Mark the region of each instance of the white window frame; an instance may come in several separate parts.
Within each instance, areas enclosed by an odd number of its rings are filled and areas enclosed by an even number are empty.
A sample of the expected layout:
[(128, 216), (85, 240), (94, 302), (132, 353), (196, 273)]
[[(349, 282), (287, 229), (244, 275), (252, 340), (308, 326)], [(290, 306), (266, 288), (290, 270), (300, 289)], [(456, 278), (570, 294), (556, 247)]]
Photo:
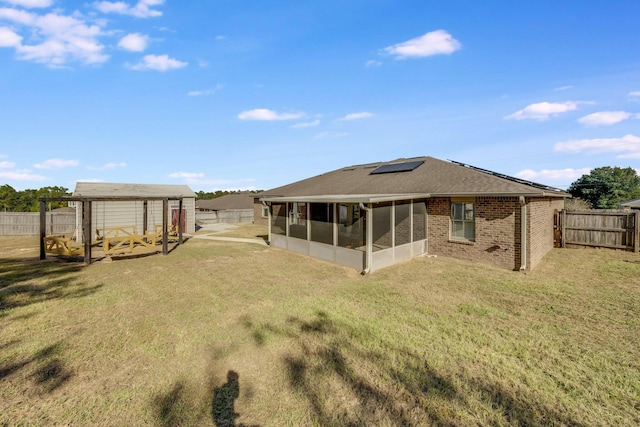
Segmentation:
[[(471, 242), (475, 242), (475, 200), (469, 199), (460, 200), (452, 199), (451, 203), (450, 224), (450, 239)], [(462, 235), (454, 235), (454, 228), (456, 224), (461, 225)]]

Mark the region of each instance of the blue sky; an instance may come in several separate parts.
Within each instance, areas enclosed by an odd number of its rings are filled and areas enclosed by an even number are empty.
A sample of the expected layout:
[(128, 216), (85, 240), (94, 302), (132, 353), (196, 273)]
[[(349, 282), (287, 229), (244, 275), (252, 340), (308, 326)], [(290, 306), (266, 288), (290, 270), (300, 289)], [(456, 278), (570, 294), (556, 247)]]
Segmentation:
[(187, 184), (194, 190), (268, 189), (348, 165), (425, 155), (453, 160), (563, 188), (596, 166), (640, 167), (640, 1), (454, 1), (350, 0), (295, 1), (219, 0), (198, 1), (154, 0), (100, 1), (36, 0), (0, 0), (0, 182), (20, 190), (55, 185), (73, 189), (76, 181)]

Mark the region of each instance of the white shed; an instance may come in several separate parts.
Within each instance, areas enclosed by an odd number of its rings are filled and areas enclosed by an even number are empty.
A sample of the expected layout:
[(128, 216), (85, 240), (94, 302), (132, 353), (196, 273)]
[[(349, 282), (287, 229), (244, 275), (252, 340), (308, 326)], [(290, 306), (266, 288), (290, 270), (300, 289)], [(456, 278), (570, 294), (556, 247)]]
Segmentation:
[[(183, 198), (183, 221), (182, 228), (185, 233), (195, 233), (195, 193), (186, 185), (133, 184), (111, 183), (77, 182), (73, 195), (79, 197), (118, 197)], [(138, 234), (143, 234), (148, 230), (153, 232), (157, 226), (161, 227), (163, 217), (162, 200), (137, 201), (94, 201), (92, 207), (92, 237), (96, 237), (96, 229), (103, 229), (118, 227), (135, 227)], [(179, 200), (168, 200), (168, 217), (172, 226), (178, 226), (179, 208)], [(82, 209), (76, 209), (76, 234), (80, 239), (82, 235)], [(146, 221), (147, 230), (144, 230), (145, 220), (145, 203), (147, 216)]]

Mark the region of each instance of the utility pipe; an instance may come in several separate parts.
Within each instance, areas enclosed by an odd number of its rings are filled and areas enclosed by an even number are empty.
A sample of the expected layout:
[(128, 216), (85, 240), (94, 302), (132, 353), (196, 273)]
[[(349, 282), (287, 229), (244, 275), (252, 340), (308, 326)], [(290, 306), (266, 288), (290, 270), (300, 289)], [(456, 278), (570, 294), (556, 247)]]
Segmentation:
[(360, 208), (366, 212), (366, 244), (365, 263), (365, 267), (361, 274), (363, 275), (368, 274), (371, 270), (372, 261), (373, 237), (372, 226), (373, 228), (372, 208), (365, 207), (364, 203), (360, 202), (359, 204)]
[(524, 196), (519, 196), (519, 201), (521, 208), (521, 262), (520, 271), (525, 271), (527, 267), (527, 261), (526, 263), (527, 253), (527, 215), (526, 211), (527, 207), (526, 204), (526, 200)]
[(271, 217), (271, 210), (269, 204), (266, 204), (268, 203), (264, 201), (260, 202), (262, 203), (263, 208), (267, 208), (268, 216), (267, 214), (268, 226), (268, 238), (267, 245), (270, 245), (271, 237), (271, 222), (272, 224)]

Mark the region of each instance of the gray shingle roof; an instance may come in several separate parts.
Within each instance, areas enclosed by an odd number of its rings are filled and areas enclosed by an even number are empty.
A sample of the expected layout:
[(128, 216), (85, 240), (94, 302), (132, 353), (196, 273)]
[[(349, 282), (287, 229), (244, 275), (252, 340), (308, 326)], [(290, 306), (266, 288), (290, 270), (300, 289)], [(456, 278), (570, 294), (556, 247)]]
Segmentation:
[[(346, 167), (266, 191), (260, 194), (260, 198), (271, 199), (282, 197), (303, 197), (333, 196), (337, 199), (361, 198), (374, 196), (417, 195), (421, 197), (450, 196), (480, 196), (484, 195), (501, 196), (513, 196), (518, 195), (531, 196), (570, 197), (567, 193), (557, 189), (471, 167), (430, 157), (420, 157), (408, 159), (399, 159), (392, 161)], [(378, 174), (369, 174), (377, 167), (387, 164), (399, 163), (408, 161), (425, 161), (412, 171)]]
[(248, 192), (242, 192), (238, 193), (233, 193), (209, 200), (200, 200), (196, 201), (196, 209), (213, 210), (247, 209), (253, 209), (253, 206), (255, 194)]
[(109, 197), (113, 196), (126, 197), (134, 196), (137, 197), (196, 197), (195, 193), (186, 185), (141, 184), (108, 183), (78, 182), (77, 181), (73, 196), (90, 197)]

